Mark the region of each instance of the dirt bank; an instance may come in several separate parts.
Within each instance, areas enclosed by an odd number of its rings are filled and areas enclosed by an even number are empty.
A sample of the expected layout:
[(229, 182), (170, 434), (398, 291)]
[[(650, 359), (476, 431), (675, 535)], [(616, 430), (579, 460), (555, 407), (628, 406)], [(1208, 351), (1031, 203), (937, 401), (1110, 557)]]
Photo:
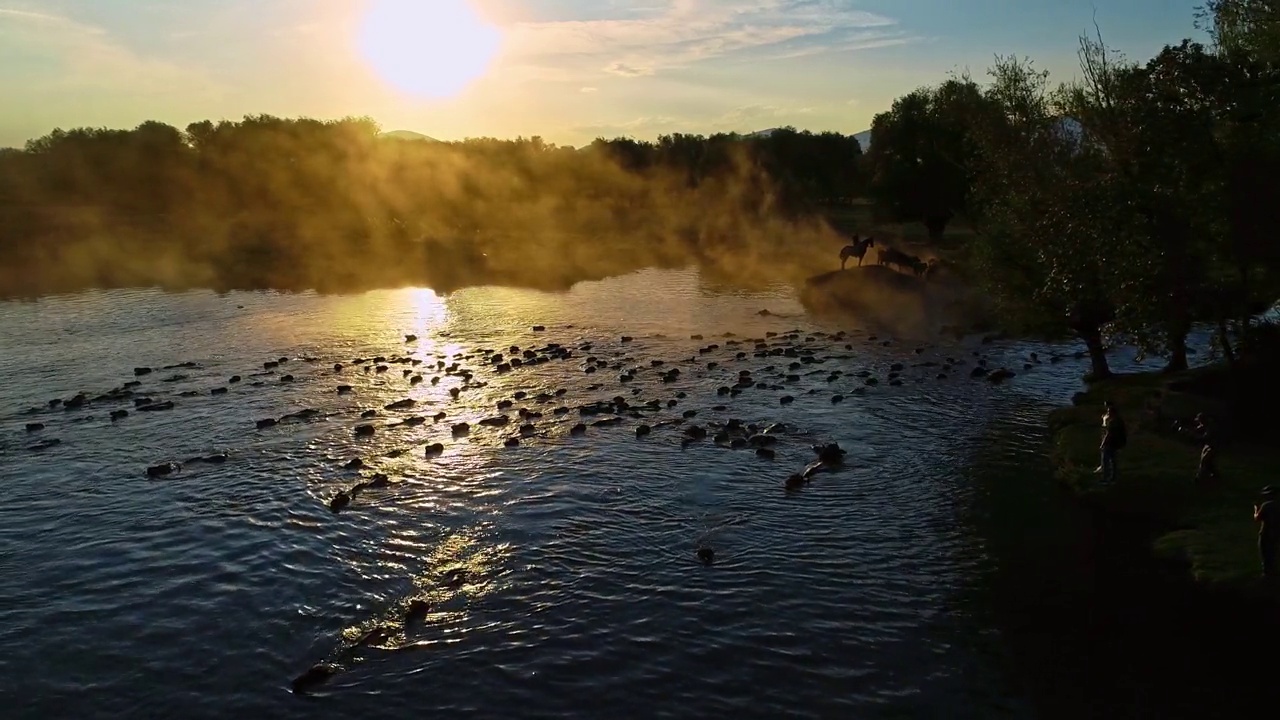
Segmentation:
[(870, 325), (879, 326), (898, 335), (927, 335), (943, 330), (983, 331), (990, 326), (975, 295), (956, 279), (945, 274), (928, 280), (879, 265), (870, 265), (829, 272), (807, 278), (800, 290), (800, 299), (807, 309), (818, 314), (846, 314)]

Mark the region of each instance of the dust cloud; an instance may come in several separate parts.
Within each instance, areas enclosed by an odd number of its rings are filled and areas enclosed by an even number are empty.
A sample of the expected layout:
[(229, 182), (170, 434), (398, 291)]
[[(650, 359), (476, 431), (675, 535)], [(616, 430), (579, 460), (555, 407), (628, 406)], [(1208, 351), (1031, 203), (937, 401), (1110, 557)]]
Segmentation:
[(355, 291), (377, 287), (426, 286), (444, 292), (471, 285), (494, 284), (555, 290), (644, 267), (700, 266), (715, 281), (743, 285), (795, 282), (833, 267), (847, 239), (814, 210), (823, 203), (853, 198), (860, 150), (852, 137), (783, 130), (766, 137), (672, 135), (649, 144), (627, 139), (597, 142), (580, 149), (553, 146), (538, 138), (441, 142), (384, 136), (375, 122), (361, 118), (328, 121), (252, 116), (237, 122), (195, 122), (184, 131), (152, 121), (132, 130), (58, 130), (17, 150), (0, 151), (0, 295), (27, 296), (92, 288), (133, 287)]

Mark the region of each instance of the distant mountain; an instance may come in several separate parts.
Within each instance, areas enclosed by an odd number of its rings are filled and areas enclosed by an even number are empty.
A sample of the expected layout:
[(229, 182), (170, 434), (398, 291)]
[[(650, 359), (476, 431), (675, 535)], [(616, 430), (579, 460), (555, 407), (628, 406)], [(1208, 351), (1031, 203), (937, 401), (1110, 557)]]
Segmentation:
[(1057, 127), (1057, 132), (1066, 140), (1071, 141), (1074, 146), (1078, 150), (1084, 142), (1085, 138), (1085, 132), (1083, 127), (1078, 120), (1067, 116), (1063, 116), (1058, 120)]
[[(862, 150), (865, 152), (870, 144), (871, 131), (867, 130), (853, 135), (858, 141)], [(757, 137), (763, 138), (770, 136), (781, 128), (770, 128), (746, 134), (744, 137), (750, 138)]]
[(394, 139), (420, 141), (435, 142), (439, 142), (438, 140), (417, 132), (405, 130), (396, 130), (381, 133), (380, 137)]

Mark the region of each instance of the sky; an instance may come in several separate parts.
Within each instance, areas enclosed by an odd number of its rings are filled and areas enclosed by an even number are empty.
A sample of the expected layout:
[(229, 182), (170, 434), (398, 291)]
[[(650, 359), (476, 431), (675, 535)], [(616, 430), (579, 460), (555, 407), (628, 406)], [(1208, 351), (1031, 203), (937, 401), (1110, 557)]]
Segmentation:
[(1107, 44), (1132, 60), (1143, 60), (1185, 37), (1204, 38), (1194, 27), (1195, 0), (0, 0), (0, 147), (18, 146), (57, 127), (133, 127), (149, 119), (183, 127), (197, 120), (239, 119), (248, 114), (319, 117), (371, 116), (386, 130), (412, 130), (437, 138), (541, 136), (548, 142), (569, 146), (621, 135), (650, 139), (668, 132), (752, 131), (787, 125), (818, 131), (861, 132), (900, 95), (966, 70), (981, 77), (997, 54), (1029, 57), (1061, 81), (1075, 77), (1079, 36), (1097, 24)]

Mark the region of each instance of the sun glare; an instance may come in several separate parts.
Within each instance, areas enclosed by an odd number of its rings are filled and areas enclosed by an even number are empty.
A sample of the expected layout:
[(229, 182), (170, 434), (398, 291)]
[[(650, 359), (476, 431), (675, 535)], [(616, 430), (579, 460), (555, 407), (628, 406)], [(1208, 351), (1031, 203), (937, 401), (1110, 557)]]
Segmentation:
[(448, 310), (444, 299), (433, 290), (428, 288), (414, 288), (403, 291), (411, 313), (415, 331), (426, 333), (439, 328), (447, 322)]
[(426, 98), (447, 98), (456, 95), (485, 74), (498, 51), (501, 39), (499, 30), (485, 22), (467, 0), (373, 0), (362, 21), (358, 38), (359, 49), (368, 63), (381, 79), (402, 92)]

